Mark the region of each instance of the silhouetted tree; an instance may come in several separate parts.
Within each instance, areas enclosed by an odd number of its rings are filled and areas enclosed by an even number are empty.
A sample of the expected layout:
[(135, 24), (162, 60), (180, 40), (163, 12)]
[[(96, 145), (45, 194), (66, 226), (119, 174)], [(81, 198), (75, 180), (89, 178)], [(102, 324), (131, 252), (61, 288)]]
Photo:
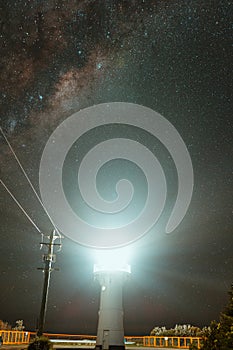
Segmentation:
[(25, 326), (23, 324), (23, 320), (17, 320), (16, 323), (15, 328), (14, 326), (13, 330), (22, 331), (24, 330)]
[(201, 329), (199, 327), (193, 326), (189, 324), (185, 324), (181, 325), (176, 324), (174, 328), (166, 329), (166, 327), (154, 327), (152, 331), (150, 333), (151, 336), (178, 336), (182, 337), (183, 336), (196, 337), (200, 337), (205, 333), (206, 329), (206, 327), (205, 327)]
[(0, 320), (0, 330), (11, 330), (12, 326), (7, 322), (6, 321)]
[(213, 321), (211, 322), (210, 326), (207, 331), (203, 340), (203, 344), (201, 348), (203, 350), (228, 350), (233, 349), (233, 283), (229, 292), (229, 300), (228, 304), (225, 309), (220, 315), (219, 322)]

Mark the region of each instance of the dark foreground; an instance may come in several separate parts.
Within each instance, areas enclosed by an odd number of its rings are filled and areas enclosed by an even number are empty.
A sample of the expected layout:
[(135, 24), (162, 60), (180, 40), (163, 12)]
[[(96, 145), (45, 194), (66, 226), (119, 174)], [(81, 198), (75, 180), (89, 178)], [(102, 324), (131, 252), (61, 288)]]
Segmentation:
[[(68, 350), (75, 350), (73, 349), (80, 350), (86, 349), (88, 350), (92, 350), (96, 347), (94, 346), (82, 346), (72, 345), (74, 346), (68, 345), (56, 345), (56, 344), (52, 347), (55, 349), (63, 350), (61, 349)], [(27, 344), (25, 345), (4, 345), (0, 347), (1, 350), (26, 350), (27, 348)], [(153, 350), (161, 350), (161, 348), (148, 347), (132, 346), (126, 346), (126, 350), (146, 350), (144, 349)], [(162, 348), (165, 349), (170, 350), (174, 350), (174, 348)]]

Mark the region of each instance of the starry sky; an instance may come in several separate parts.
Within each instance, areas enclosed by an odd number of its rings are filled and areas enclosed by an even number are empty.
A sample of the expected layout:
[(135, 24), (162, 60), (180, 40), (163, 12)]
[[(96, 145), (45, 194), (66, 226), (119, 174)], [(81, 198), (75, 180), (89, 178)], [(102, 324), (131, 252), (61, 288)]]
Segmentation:
[[(136, 243), (131, 256), (132, 273), (124, 288), (125, 334), (130, 335), (147, 335), (154, 326), (172, 327), (176, 324), (188, 323), (199, 326), (208, 325), (212, 319), (217, 319), (228, 299), (227, 293), (232, 282), (233, 263), (232, 168), (233, 131), (232, 114), (232, 19), (233, 5), (231, 1), (171, 0), (101, 0), (97, 1), (59, 0), (38, 1), (34, 0), (8, 0), (1, 3), (1, 28), (0, 87), (1, 126), (35, 188), (39, 193), (39, 166), (42, 153), (49, 136), (62, 121), (79, 110), (99, 103), (119, 101), (135, 103), (146, 106), (161, 114), (174, 125), (184, 140), (192, 160), (194, 172), (194, 188), (192, 200), (186, 216), (171, 236), (163, 233), (163, 220), (153, 227), (146, 237)], [(27, 330), (35, 330), (39, 313), (43, 279), (43, 273), (36, 268), (42, 266), (41, 256), (45, 251), (40, 249), (41, 236), (20, 210), (2, 185), (0, 189), (1, 206), (0, 283), (0, 318), (14, 325), (15, 320), (23, 319)], [(52, 273), (45, 330), (52, 332), (96, 334), (100, 287), (93, 277), (94, 252), (64, 237), (62, 249), (57, 255), (56, 267), (60, 270)], [(1, 178), (41, 230), (49, 234), (53, 228), (50, 221), (34, 195), (4, 139), (1, 134)], [(176, 175), (168, 155), (158, 142), (141, 131), (140, 141), (156, 152), (166, 171), (170, 190), (167, 206), (171, 205), (177, 185)], [(88, 142), (83, 139), (79, 146), (83, 152), (101, 139), (101, 130), (89, 134)], [(122, 131), (112, 127), (107, 134), (133, 137), (134, 131), (123, 127)], [(108, 179), (107, 170), (115, 172), (110, 168), (103, 172), (102, 189), (111, 197), (111, 186), (103, 186)], [(73, 190), (68, 176), (72, 176), (72, 164), (68, 164), (71, 171), (66, 174), (67, 192)], [(144, 189), (138, 176), (140, 190), (144, 199)], [(122, 163), (120, 168), (126, 169), (128, 164)], [(135, 173), (132, 168), (128, 176)]]

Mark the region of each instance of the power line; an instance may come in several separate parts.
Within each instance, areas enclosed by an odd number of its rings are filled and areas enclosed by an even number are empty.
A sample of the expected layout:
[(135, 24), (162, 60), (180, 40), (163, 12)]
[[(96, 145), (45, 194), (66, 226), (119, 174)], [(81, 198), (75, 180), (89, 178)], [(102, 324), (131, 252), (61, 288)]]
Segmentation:
[(25, 215), (32, 224), (36, 229), (38, 232), (42, 234), (42, 232), (35, 223), (22, 206), (13, 194), (2, 180), (0, 178), (0, 181), (3, 186), (10, 195), (15, 202)]
[[(2, 128), (0, 126), (0, 130), (6, 142), (18, 164), (20, 168), (28, 182), (36, 197), (39, 202), (44, 210), (46, 214), (53, 226), (60, 239), (60, 244), (61, 242), (61, 235), (56, 226), (54, 222), (50, 216), (41, 199), (35, 189), (27, 174), (22, 165), (19, 159), (13, 149)], [(23, 212), (25, 213), (24, 209)], [(13, 199), (13, 196), (12, 197)]]
[[(20, 168), (28, 182), (35, 195), (51, 222), (54, 228), (49, 237), (45, 235), (45, 237), (49, 238), (49, 242), (44, 242), (44, 235), (42, 231), (38, 227), (26, 211), (13, 194), (9, 189), (5, 183), (0, 179), (2, 185), (25, 215), (32, 224), (42, 236), (42, 242), (40, 243), (41, 249), (45, 244), (48, 248), (48, 253), (43, 255), (43, 261), (45, 265), (44, 268), (38, 268), (43, 270), (44, 274), (44, 281), (40, 312), (39, 319), (39, 323), (38, 327), (37, 336), (41, 336), (43, 333), (44, 327), (47, 308), (48, 293), (49, 291), (50, 275), (53, 270), (52, 264), (55, 262), (56, 256), (54, 253), (54, 246), (59, 246), (58, 252), (62, 248), (61, 239), (62, 237), (55, 225), (55, 224), (48, 213), (42, 201), (36, 191), (27, 174), (19, 160), (6, 136), (3, 131), (1, 127), (0, 128), (1, 132), (5, 140), (16, 160)], [(60, 242), (58, 244), (54, 243), (54, 242), (58, 237)], [(58, 235), (54, 234), (57, 233)]]

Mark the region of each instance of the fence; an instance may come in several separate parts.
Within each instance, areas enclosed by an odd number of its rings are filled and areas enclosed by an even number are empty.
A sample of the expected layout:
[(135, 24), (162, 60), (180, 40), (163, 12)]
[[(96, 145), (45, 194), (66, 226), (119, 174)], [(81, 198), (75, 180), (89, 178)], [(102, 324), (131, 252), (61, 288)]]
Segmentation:
[(199, 349), (200, 347), (201, 337), (183, 337), (163, 336), (152, 336), (146, 337), (147, 336), (143, 337), (143, 346), (148, 347), (153, 347), (164, 348), (169, 347), (181, 349), (189, 349), (190, 344), (195, 344), (198, 348)]
[(3, 344), (9, 345), (14, 344), (28, 344), (30, 340), (31, 334), (32, 332), (23, 331), (5, 330), (0, 330), (0, 335), (2, 338)]
[[(148, 347), (165, 348), (167, 347), (181, 349), (189, 349), (189, 345), (193, 344), (197, 345), (198, 349), (200, 348), (201, 337), (182, 337), (160, 336), (126, 336), (125, 339), (127, 345), (127, 342), (132, 343), (132, 345)], [(10, 345), (15, 344), (15, 345), (26, 344), (33, 340), (36, 334), (35, 332), (20, 331), (8, 330), (0, 330), (0, 336), (2, 336), (3, 343), (6, 345)], [(57, 334), (48, 333), (44, 333), (44, 335), (50, 338), (57, 339), (63, 339), (69, 341), (73, 340), (92, 339), (96, 339), (96, 336), (86, 335)]]

